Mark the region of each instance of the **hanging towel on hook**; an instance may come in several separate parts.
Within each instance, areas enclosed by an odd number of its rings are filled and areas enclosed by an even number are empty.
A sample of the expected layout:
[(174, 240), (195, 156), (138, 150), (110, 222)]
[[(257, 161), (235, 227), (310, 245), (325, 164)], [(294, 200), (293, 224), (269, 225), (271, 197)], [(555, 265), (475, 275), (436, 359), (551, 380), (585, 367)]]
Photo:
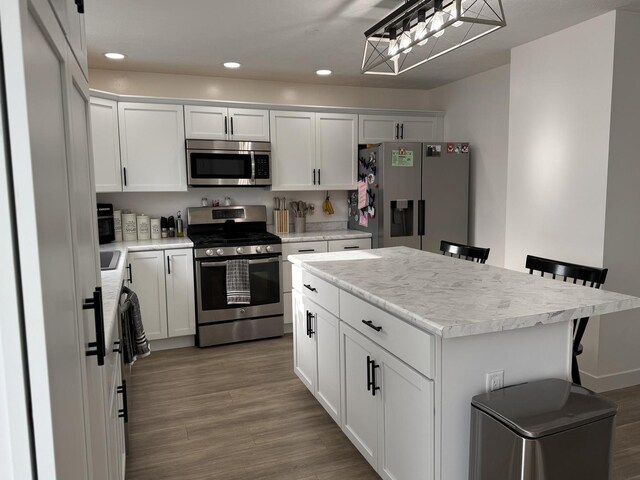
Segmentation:
[(147, 357), (150, 353), (150, 347), (145, 334), (138, 297), (135, 292), (123, 285), (122, 294), (125, 295), (124, 301), (121, 302), (119, 308), (121, 320), (121, 340), (123, 359), (125, 364), (133, 364), (137, 358)]

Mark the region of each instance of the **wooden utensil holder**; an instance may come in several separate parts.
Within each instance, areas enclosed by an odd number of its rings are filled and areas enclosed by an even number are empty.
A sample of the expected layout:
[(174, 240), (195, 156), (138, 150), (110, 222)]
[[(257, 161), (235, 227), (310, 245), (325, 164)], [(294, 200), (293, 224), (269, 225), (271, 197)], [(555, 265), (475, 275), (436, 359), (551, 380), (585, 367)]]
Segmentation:
[(281, 233), (289, 233), (289, 212), (286, 210), (274, 210), (273, 215), (274, 213), (274, 231), (276, 234)]

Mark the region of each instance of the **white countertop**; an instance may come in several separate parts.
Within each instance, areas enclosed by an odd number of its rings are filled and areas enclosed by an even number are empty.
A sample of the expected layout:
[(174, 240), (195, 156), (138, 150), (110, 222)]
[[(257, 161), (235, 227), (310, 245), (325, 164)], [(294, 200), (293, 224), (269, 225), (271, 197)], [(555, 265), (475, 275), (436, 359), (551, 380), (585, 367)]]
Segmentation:
[(182, 248), (190, 248), (194, 245), (188, 237), (180, 238), (175, 237), (157, 240), (145, 240), (139, 241), (117, 242), (101, 245), (99, 250), (104, 251), (119, 250), (121, 253), (117, 266), (114, 270), (107, 270), (101, 271), (103, 306), (103, 310), (105, 326), (105, 340), (108, 348), (116, 340), (118, 311), (119, 295), (123, 280), (125, 279), (127, 253), (137, 251), (160, 250)]
[(319, 241), (338, 240), (346, 240), (356, 238), (370, 238), (372, 233), (355, 230), (343, 229), (344, 230), (323, 231), (319, 231), (299, 233), (282, 233), (277, 235), (282, 239), (282, 243), (285, 243)]
[(405, 247), (395, 247), (374, 250), (311, 254), (287, 257), (291, 262), (346, 291), (371, 303), (426, 331), (446, 338), (479, 334), (559, 322), (640, 307), (640, 298), (572, 284), (519, 272), (421, 251)]

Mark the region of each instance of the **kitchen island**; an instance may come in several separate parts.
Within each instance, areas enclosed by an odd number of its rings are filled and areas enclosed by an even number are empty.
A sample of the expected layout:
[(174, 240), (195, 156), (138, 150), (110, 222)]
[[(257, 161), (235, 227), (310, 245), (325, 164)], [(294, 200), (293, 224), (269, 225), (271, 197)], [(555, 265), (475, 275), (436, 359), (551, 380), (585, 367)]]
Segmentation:
[(580, 286), (402, 247), (373, 250), (289, 256), (293, 266), (294, 371), (382, 478), (461, 480), (468, 477), (470, 397), (486, 390), (489, 376), (508, 385), (549, 377), (570, 379), (572, 319), (640, 307), (639, 298)]

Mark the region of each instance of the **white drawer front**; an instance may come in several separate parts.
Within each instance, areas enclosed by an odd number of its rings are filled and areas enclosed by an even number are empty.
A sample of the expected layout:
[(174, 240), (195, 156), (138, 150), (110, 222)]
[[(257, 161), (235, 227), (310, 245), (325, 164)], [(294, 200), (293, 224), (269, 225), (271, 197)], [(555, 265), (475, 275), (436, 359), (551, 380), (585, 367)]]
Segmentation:
[[(429, 378), (433, 379), (435, 370), (434, 363), (435, 337), (380, 309), (344, 291), (340, 291), (340, 318), (349, 325)], [(369, 326), (363, 321), (370, 322)]]
[(332, 240), (328, 241), (328, 251), (332, 252), (349, 250), (366, 249), (371, 249), (371, 238), (354, 238), (356, 239), (338, 240)]
[(302, 270), (302, 286), (301, 290), (303, 295), (314, 301), (318, 305), (333, 314), (339, 317), (339, 289), (335, 286), (317, 277), (306, 270)]
[(283, 260), (287, 260), (289, 255), (296, 255), (310, 253), (320, 253), (327, 252), (327, 241), (315, 241), (313, 242), (305, 242), (283, 243), (282, 246), (282, 256)]

